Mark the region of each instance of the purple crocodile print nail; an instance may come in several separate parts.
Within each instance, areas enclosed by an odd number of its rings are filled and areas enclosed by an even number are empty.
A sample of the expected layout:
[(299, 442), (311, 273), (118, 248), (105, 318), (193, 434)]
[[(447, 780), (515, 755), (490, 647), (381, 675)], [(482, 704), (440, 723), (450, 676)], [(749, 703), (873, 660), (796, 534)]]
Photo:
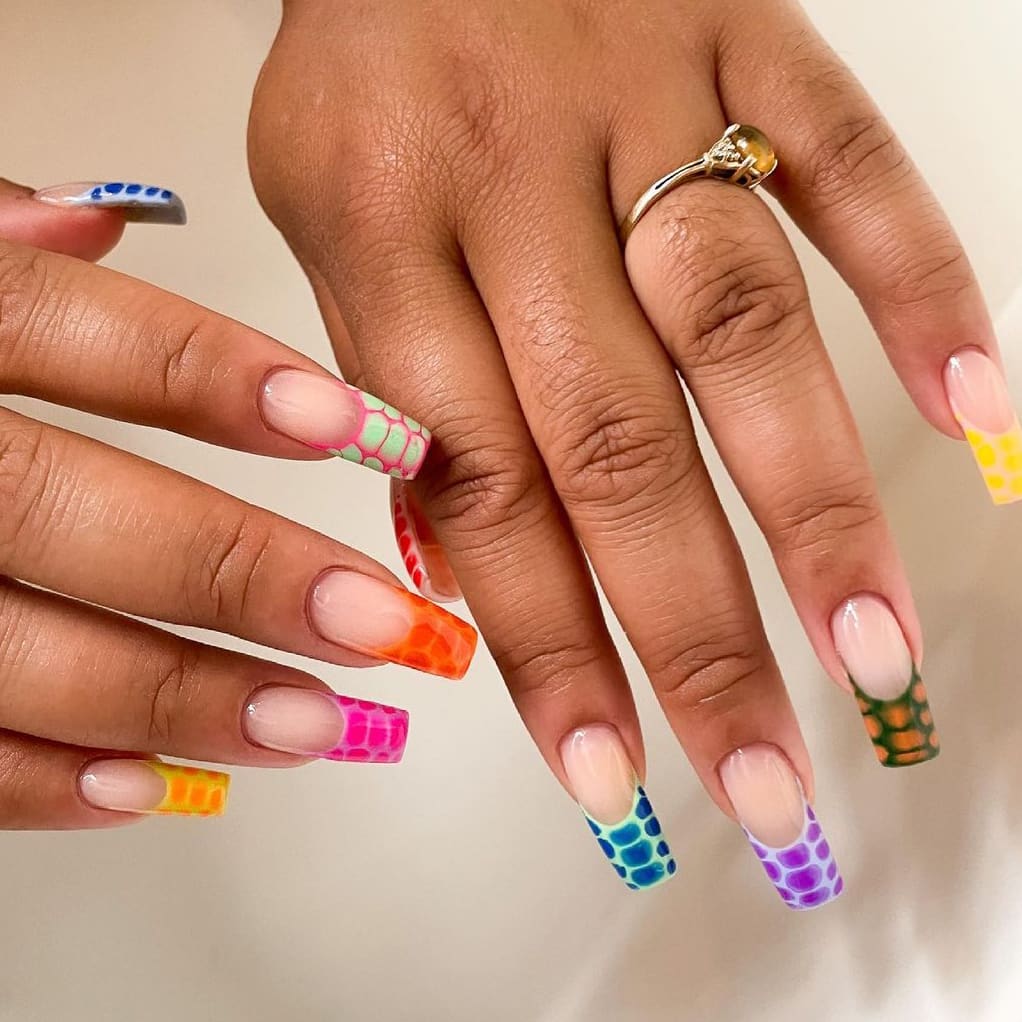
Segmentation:
[(797, 841), (783, 848), (773, 848), (757, 841), (747, 829), (743, 828), (768, 877), (774, 885), (782, 899), (793, 909), (806, 910), (819, 907), (833, 900), (841, 894), (844, 885), (828, 843), (811, 807), (803, 801), (805, 816), (802, 831)]

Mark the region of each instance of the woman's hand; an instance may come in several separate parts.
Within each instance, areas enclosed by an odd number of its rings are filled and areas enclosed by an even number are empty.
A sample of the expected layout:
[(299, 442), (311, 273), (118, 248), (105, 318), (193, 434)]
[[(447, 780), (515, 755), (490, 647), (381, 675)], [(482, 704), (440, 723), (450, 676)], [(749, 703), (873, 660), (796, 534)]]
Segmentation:
[[(434, 426), (434, 453), (415, 487), (399, 487), (398, 528), (414, 574), (437, 596), (466, 595), (522, 715), (551, 768), (581, 803), (620, 875), (635, 887), (656, 883), (674, 869), (636, 781), (645, 772), (642, 744), (631, 693), (601, 614), (586, 555), (648, 673), (665, 713), (714, 800), (746, 825), (784, 899), (799, 908), (820, 904), (840, 892), (840, 880), (802, 796), (813, 797), (809, 758), (762, 624), (743, 561), (701, 457), (678, 373), (768, 542), (811, 641), (830, 675), (856, 695), (879, 758), (889, 766), (920, 762), (937, 755), (936, 733), (917, 670), (923, 643), (910, 591), (854, 424), (817, 329), (798, 263), (768, 205), (742, 188), (707, 179), (688, 183), (657, 201), (621, 251), (616, 227), (654, 180), (703, 153), (731, 121), (757, 124), (775, 144), (781, 164), (767, 186), (860, 296), (907, 390), (935, 429), (972, 440), (995, 500), (1022, 496), (1022, 435), (1008, 400), (990, 322), (965, 254), (933, 196), (867, 94), (793, 4), (703, 0), (492, 0), (342, 4), (327, 0), (290, 0), (255, 94), (250, 130), (251, 169), (258, 194), (312, 280), (347, 378), (384, 391)], [(436, 534), (417, 549), (414, 517)]]
[[(259, 766), (292, 766), (304, 756), (395, 763), (404, 750), (408, 721), (406, 711), (335, 695), (310, 675), (170, 634), (112, 611), (216, 630), (332, 663), (361, 667), (387, 660), (455, 679), (466, 671), (476, 641), (472, 627), (403, 589), (383, 566), (328, 538), (158, 465), (0, 407), (0, 722), (0, 826), (11, 828), (91, 828), (129, 821), (139, 812), (222, 813), (228, 775), (162, 763), (153, 754)], [(0, 388), (262, 455), (311, 460), (335, 453), (410, 479), (427, 451), (428, 432), (382, 402), (347, 386), (289, 347), (182, 299), (88, 262), (114, 246), (126, 219), (168, 219), (169, 201), (122, 185), (68, 187), (37, 193), (0, 181)]]

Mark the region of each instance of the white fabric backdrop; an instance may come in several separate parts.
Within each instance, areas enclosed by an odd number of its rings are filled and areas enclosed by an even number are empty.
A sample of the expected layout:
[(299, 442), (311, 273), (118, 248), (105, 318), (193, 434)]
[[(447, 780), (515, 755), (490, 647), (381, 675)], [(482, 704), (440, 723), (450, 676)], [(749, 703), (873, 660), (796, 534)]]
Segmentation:
[[(820, 810), (847, 881), (846, 897), (818, 914), (785, 912), (735, 829), (698, 790), (629, 657), (649, 746), (651, 789), (680, 860), (681, 876), (662, 890), (636, 896), (616, 883), (569, 800), (542, 767), (485, 654), (460, 686), (389, 667), (366, 673), (320, 668), (335, 688), (408, 706), (415, 727), (404, 767), (393, 770), (320, 763), (295, 772), (236, 771), (231, 811), (220, 823), (158, 819), (120, 833), (0, 835), (0, 1018), (3, 1022), (336, 1019), (432, 1022), (726, 1022), (816, 1019), (1018, 1020), (1022, 899), (1018, 667), (1022, 510), (989, 507), (966, 450), (928, 430), (900, 390), (854, 301), (821, 260), (799, 241), (821, 323), (853, 403), (909, 566), (928, 637), (925, 672), (945, 748), (940, 760), (917, 770), (890, 773), (875, 766), (852, 703), (823, 677), (784, 597), (762, 543), (722, 481), (816, 763)], [(244, 143), (248, 97), (278, 15), (271, 0), (182, 0), (161, 6), (96, 0), (4, 0), (0, 12), (0, 93), (4, 98), (0, 174), (38, 185), (103, 176), (158, 181), (185, 195), (193, 222), (186, 231), (133, 228), (111, 263), (264, 329), (325, 361), (330, 355), (309, 291), (284, 246), (257, 208), (247, 180)], [(1022, 86), (1017, 50), (1022, 18), (1013, 0), (812, 1), (812, 15), (881, 101), (948, 207), (975, 261), (999, 320), (1015, 392), (1022, 400), (1022, 291), (1014, 303), (1022, 213), (1017, 191), (1022, 142), (1015, 106)], [(383, 481), (350, 465), (283, 464), (204, 448), (178, 438), (21, 402), (11, 403), (187, 471), (360, 547), (396, 568)], [(952, 163), (957, 153), (977, 153), (971, 173)]]

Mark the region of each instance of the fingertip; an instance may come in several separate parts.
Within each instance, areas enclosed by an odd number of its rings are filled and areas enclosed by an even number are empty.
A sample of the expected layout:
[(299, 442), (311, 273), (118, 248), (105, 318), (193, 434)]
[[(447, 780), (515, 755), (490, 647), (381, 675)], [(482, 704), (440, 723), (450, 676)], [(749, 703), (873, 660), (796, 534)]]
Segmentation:
[(67, 209), (36, 201), (30, 188), (0, 178), (0, 238), (94, 262), (105, 256), (117, 245), (124, 231), (125, 219), (123, 212), (115, 209)]

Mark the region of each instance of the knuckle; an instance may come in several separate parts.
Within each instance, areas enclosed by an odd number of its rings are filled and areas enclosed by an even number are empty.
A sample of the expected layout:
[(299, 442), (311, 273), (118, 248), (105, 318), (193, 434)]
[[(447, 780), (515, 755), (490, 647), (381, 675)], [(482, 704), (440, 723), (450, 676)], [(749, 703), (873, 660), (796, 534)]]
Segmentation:
[(149, 707), (145, 739), (151, 744), (166, 746), (174, 742), (175, 721), (179, 720), (182, 711), (192, 700), (200, 672), (201, 658), (197, 649), (188, 646), (184, 646), (171, 655), (169, 662), (165, 663), (156, 675), (149, 693)]
[(667, 218), (661, 240), (664, 277), (661, 290), (674, 306), (670, 311), (673, 322), (686, 323), (684, 359), (696, 365), (717, 365), (748, 357), (805, 335), (804, 325), (809, 313), (809, 300), (805, 285), (786, 246), (770, 242), (774, 235), (767, 231), (764, 240), (757, 239), (755, 222), (742, 225), (733, 213), (721, 210), (721, 214), (678, 212)]
[(850, 483), (836, 483), (814, 493), (800, 495), (798, 502), (781, 509), (774, 522), (771, 531), (779, 545), (789, 552), (815, 559), (830, 560), (836, 551), (849, 547), (857, 534), (883, 521), (883, 512), (875, 493), (867, 481), (857, 480)]
[(38, 250), (0, 243), (0, 364), (8, 364), (22, 339), (32, 330), (32, 323), (45, 307), (44, 297), (48, 292), (49, 264), (45, 253)]
[(496, 664), (516, 700), (528, 699), (533, 702), (545, 702), (555, 700), (569, 692), (580, 678), (591, 677), (606, 661), (606, 653), (596, 644), (582, 644), (561, 638), (543, 642), (518, 643), (496, 647), (491, 639), (489, 645)]
[(53, 450), (47, 438), (48, 432), (44, 425), (22, 417), (4, 415), (0, 420), (0, 564), (8, 562), (16, 549), (23, 553), (29, 527), (40, 515), (56, 476), (53, 470)]
[(888, 278), (889, 282), (880, 297), (881, 303), (899, 313), (910, 312), (917, 307), (925, 307), (934, 304), (954, 303), (970, 294), (976, 287), (975, 276), (967, 256), (959, 243), (941, 223), (937, 230), (940, 235), (931, 242), (914, 246), (911, 255), (906, 254), (903, 265), (894, 267)]
[(156, 334), (156, 343), (152, 343), (153, 338), (148, 330), (142, 330), (143, 339), (148, 333), (151, 340), (143, 342), (155, 353), (156, 363), (153, 374), (159, 382), (162, 402), (188, 407), (196, 403), (200, 389), (200, 378), (202, 374), (203, 353), (211, 346), (207, 344), (207, 324), (203, 321), (180, 321), (167, 325), (154, 318), (151, 331)]
[(607, 400), (580, 404), (586, 419), (576, 427), (560, 431), (570, 439), (560, 455), (556, 473), (557, 488), (565, 502), (573, 506), (613, 504), (618, 510), (634, 513), (661, 500), (688, 471), (694, 458), (694, 447), (680, 429), (670, 429), (671, 415), (659, 415), (645, 402), (616, 397)]
[(221, 516), (211, 516), (199, 528), (193, 545), (197, 556), (190, 559), (185, 581), (185, 597), (192, 614), (200, 621), (211, 621), (220, 627), (240, 628), (246, 619), (252, 594), (259, 582), (260, 573), (270, 553), (273, 541), (272, 532), (264, 525), (257, 524), (248, 514), (225, 519)]
[(767, 657), (760, 643), (751, 643), (736, 626), (718, 634), (691, 640), (674, 647), (661, 663), (652, 665), (651, 676), (662, 701), (674, 708), (688, 712), (709, 708), (718, 716), (740, 707), (746, 686), (762, 676), (767, 668)]
[(862, 111), (837, 113), (828, 123), (826, 135), (808, 149), (809, 155), (804, 168), (808, 192), (824, 203), (843, 202), (860, 189), (862, 180), (870, 180), (872, 188), (884, 190), (895, 188), (913, 173), (913, 166), (910, 158), (891, 127), (880, 113), (872, 109)]

